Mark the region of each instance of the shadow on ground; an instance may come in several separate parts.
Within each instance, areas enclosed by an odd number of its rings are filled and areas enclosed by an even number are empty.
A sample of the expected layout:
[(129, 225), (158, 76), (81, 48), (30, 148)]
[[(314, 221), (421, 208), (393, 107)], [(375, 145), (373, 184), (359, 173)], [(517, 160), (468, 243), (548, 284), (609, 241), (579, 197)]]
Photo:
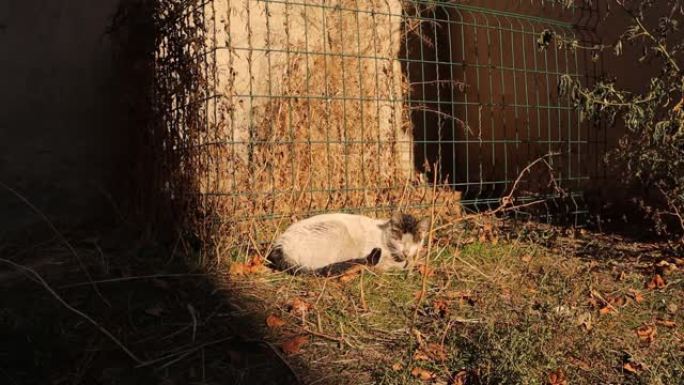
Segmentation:
[(306, 370), (296, 358), (288, 358), (288, 364), (277, 347), (264, 340), (264, 315), (246, 312), (229, 290), (217, 286), (210, 275), (191, 263), (192, 259), (180, 253), (179, 245), (169, 248), (148, 240), (140, 240), (125, 231), (117, 231), (104, 236), (79, 237), (69, 246), (57, 238), (45, 243), (23, 246), (6, 244), (2, 249), (2, 257), (31, 268), (41, 275), (52, 290), (71, 306), (88, 315), (100, 326), (108, 331), (137, 357), (136, 361), (94, 325), (62, 304), (36, 279), (4, 262), (0, 264), (0, 359), (0, 382), (6, 384), (255, 384), (295, 384), (299, 382), (295, 371), (303, 374)]

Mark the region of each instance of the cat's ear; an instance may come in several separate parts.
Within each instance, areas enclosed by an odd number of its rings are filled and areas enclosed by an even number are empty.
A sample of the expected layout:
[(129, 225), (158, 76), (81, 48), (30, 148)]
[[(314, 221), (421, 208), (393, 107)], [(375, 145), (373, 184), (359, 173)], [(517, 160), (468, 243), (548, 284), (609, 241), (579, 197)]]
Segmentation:
[(418, 225), (418, 229), (421, 235), (426, 235), (430, 228), (430, 218), (425, 218), (421, 220)]

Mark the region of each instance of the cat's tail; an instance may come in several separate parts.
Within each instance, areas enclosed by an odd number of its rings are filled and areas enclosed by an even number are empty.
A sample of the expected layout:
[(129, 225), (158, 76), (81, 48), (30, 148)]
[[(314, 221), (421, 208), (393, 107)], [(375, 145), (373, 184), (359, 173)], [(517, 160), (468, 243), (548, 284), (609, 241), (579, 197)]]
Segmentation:
[(294, 275), (303, 274), (310, 274), (327, 277), (341, 275), (348, 270), (358, 265), (373, 266), (378, 265), (381, 254), (381, 248), (374, 248), (368, 256), (361, 258), (334, 263), (318, 269), (309, 269), (289, 263), (281, 247), (275, 246), (267, 256), (267, 260), (271, 267), (277, 270), (290, 273)]
[(373, 266), (378, 265), (381, 254), (381, 248), (374, 248), (369, 255), (364, 258), (360, 258), (331, 264), (313, 271), (314, 275), (324, 276), (328, 277), (342, 275), (348, 270), (358, 265)]

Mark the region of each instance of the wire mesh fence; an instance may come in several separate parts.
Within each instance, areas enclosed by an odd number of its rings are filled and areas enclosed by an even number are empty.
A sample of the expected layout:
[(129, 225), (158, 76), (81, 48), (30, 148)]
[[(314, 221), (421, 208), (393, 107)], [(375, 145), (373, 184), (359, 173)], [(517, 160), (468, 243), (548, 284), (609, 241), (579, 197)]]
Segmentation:
[[(597, 40), (589, 27), (591, 10), (541, 1), (540, 7), (523, 5), (513, 13), (507, 1), (477, 7), (452, 1), (390, 0), (163, 0), (156, 13), (159, 28), (155, 98), (162, 163), (161, 184), (181, 209), (192, 212), (193, 226), (214, 245), (258, 247), (291, 220), (324, 211), (341, 210), (377, 215), (399, 208), (419, 211), (436, 203), (443, 214), (460, 215), (462, 208), (494, 208), (516, 183), (518, 202), (558, 198), (571, 202), (567, 212), (576, 217), (584, 211), (578, 201), (586, 182), (601, 176), (600, 158), (606, 144), (595, 124), (583, 121), (570, 103), (558, 96), (557, 83), (564, 73), (592, 85), (600, 71), (598, 62), (573, 46), (592, 46)], [(546, 155), (553, 172), (536, 168), (519, 179), (528, 164)], [(553, 213), (547, 203), (543, 214)]]

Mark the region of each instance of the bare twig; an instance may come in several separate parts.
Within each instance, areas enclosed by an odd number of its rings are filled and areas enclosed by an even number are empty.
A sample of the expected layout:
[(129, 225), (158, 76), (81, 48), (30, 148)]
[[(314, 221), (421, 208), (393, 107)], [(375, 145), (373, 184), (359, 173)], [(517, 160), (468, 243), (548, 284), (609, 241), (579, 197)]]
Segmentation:
[[(517, 210), (539, 204), (548, 201), (544, 199), (534, 201), (519, 205), (514, 205), (514, 195), (520, 182), (525, 175), (530, 172), (533, 167), (539, 163), (543, 163), (551, 170), (553, 169), (546, 159), (550, 157), (560, 155), (560, 153), (549, 153), (533, 161), (520, 172), (513, 185), (509, 194), (501, 198), (501, 204), (495, 209), (480, 213), (476, 213), (460, 217), (453, 220), (449, 223), (430, 230), (432, 233), (451, 227), (456, 223), (470, 220), (476, 218), (480, 218), (486, 216), (493, 216), (505, 212)], [(557, 191), (562, 191), (552, 175), (551, 176), (551, 182), (556, 190)]]
[(142, 280), (164, 278), (177, 278), (200, 277), (206, 277), (210, 274), (200, 273), (196, 273), (194, 274), (163, 274), (151, 275), (137, 276), (114, 278), (87, 282), (83, 282), (59, 286), (60, 289), (79, 287), (89, 285), (93, 283), (97, 284), (106, 283), (114, 283), (131, 281), (138, 280)]
[(429, 270), (429, 263), (431, 255), (433, 240), (433, 232), (435, 221), (436, 192), (438, 169), (437, 164), (435, 164), (433, 168), (434, 177), (433, 178), (433, 191), (431, 208), (430, 227), (428, 234), (428, 245), (422, 273), (422, 280), (421, 291), (417, 301), (413, 316), (412, 324), (415, 325), (420, 307), (425, 296), (427, 288), (427, 278)]
[(140, 359), (119, 340), (111, 333), (92, 318), (69, 304), (57, 293), (52, 288), (43, 278), (43, 277), (34, 270), (26, 266), (21, 265), (9, 260), (0, 257), (0, 262), (7, 264), (23, 272), (32, 278), (36, 279), (49, 293), (67, 309), (77, 315), (89, 322), (118, 346), (134, 361), (139, 365), (143, 365), (143, 361)]
[(51, 230), (73, 255), (86, 276), (92, 285), (94, 290), (107, 306), (111, 307), (111, 304), (104, 297), (99, 290), (96, 284), (93, 282), (92, 277), (76, 250), (66, 238), (43, 212), (24, 196), (16, 190), (2, 182), (0, 182), (0, 186), (9, 192), (24, 203), (28, 207), (46, 223)]

